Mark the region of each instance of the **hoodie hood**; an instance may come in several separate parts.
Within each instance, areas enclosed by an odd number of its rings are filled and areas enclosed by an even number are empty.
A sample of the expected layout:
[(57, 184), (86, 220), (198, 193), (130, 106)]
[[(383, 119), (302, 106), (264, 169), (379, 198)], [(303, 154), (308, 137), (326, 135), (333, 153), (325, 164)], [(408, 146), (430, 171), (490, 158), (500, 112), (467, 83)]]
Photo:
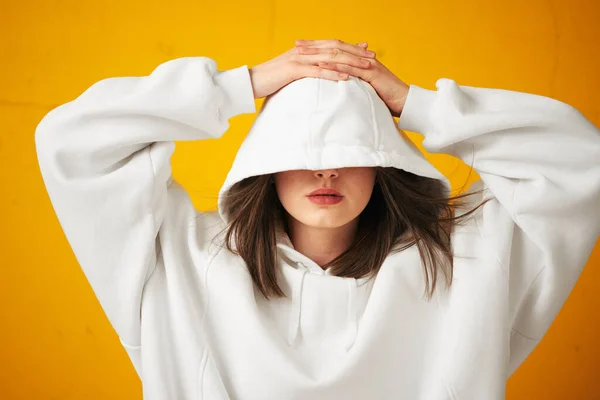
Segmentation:
[(395, 167), (421, 176), (438, 179), (444, 182), (449, 193), (450, 187), (448, 180), (431, 164), (427, 161), (415, 145), (398, 128), (388, 108), (370, 84), (356, 77), (351, 77), (346, 81), (334, 81), (318, 78), (304, 78), (293, 82), (266, 98), (260, 111), (247, 136), (238, 151), (232, 166), (219, 193), (219, 214), (224, 221), (229, 222), (222, 204), (224, 195), (236, 183), (248, 177), (290, 170), (314, 170), (349, 167)]
[[(248, 177), (290, 170), (314, 170), (349, 167), (394, 167), (419, 175), (443, 181), (449, 193), (449, 182), (433, 165), (428, 162), (412, 142), (396, 128), (396, 124), (389, 110), (371, 85), (360, 79), (351, 76), (347, 81), (334, 81), (317, 78), (304, 78), (293, 82), (266, 98), (261, 110), (239, 150), (219, 195), (219, 214), (227, 224), (228, 218), (223, 206), (223, 199), (229, 189), (236, 183)], [(290, 346), (294, 345), (303, 331), (301, 320), (311, 318), (315, 311), (305, 304), (305, 298), (320, 298), (325, 291), (333, 299), (347, 298), (344, 321), (339, 323), (350, 333), (344, 341), (346, 352), (351, 349), (356, 339), (361, 306), (368, 297), (369, 287), (367, 278), (335, 277), (295, 249), (286, 233), (279, 229), (277, 241), (278, 254), (282, 262), (280, 272), (282, 288), (290, 300), (288, 316), (287, 341)]]

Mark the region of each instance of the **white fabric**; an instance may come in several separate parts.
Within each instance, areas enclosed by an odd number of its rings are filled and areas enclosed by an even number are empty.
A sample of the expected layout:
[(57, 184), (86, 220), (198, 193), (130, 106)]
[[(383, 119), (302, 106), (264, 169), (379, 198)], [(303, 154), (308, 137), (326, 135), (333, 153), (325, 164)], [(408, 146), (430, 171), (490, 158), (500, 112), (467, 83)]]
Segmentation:
[[(177, 141), (219, 138), (228, 129), (230, 117), (256, 111), (247, 65), (221, 72), (213, 60), (203, 57), (188, 57), (165, 62), (148, 76), (103, 79), (72, 101), (49, 112), (39, 124), (35, 137), (41, 172), (60, 224), (85, 274), (141, 378), (145, 399), (247, 399), (503, 399), (506, 380), (540, 341), (572, 289), (600, 234), (600, 131), (571, 106), (546, 97), (512, 91), (462, 86), (450, 79), (439, 79), (433, 91), (412, 85), (397, 127), (425, 135), (423, 146), (430, 152), (451, 154), (474, 166), (481, 178), (470, 190), (486, 189), (492, 200), (453, 233), (454, 283), (448, 291), (440, 287), (431, 301), (423, 299), (424, 281), (419, 253), (415, 246), (387, 257), (374, 280), (335, 277), (294, 249), (286, 234), (279, 236), (277, 267), (284, 298), (266, 301), (255, 288), (243, 261), (211, 240), (225, 227), (225, 213), (198, 213), (185, 190), (172, 178), (170, 160)], [(307, 77), (285, 87), (267, 103), (240, 149), (220, 193), (247, 176), (298, 168), (315, 169), (349, 166), (392, 166), (446, 181), (397, 130), (392, 117), (369, 84), (353, 78), (340, 83)], [(472, 199), (472, 207), (488, 195)]]

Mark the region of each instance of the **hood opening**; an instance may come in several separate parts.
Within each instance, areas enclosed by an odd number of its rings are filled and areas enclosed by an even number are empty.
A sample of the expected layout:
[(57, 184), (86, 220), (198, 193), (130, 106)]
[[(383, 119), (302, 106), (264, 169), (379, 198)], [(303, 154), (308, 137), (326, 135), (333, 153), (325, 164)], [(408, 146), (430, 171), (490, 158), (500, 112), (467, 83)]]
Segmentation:
[(223, 197), (234, 184), (248, 177), (298, 169), (315, 170), (350, 167), (394, 167), (419, 175), (442, 180), (450, 192), (449, 182), (421, 153), (405, 134), (397, 128), (396, 123), (389, 110), (370, 84), (356, 77), (351, 77), (346, 81), (334, 81), (318, 78), (305, 78), (292, 82), (266, 99), (246, 137), (241, 145), (219, 194), (219, 214), (224, 221), (228, 222), (226, 212), (223, 208)]

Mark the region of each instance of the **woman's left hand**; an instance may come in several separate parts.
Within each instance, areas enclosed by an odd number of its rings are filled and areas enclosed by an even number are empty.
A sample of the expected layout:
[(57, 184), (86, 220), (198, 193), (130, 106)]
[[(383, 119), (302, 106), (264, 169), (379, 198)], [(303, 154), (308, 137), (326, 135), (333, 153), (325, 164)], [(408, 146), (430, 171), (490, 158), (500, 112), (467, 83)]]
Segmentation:
[[(303, 41), (296, 41), (296, 46), (300, 54), (309, 54), (328, 53), (332, 55), (330, 62), (319, 62), (319, 66), (323, 68), (346, 73), (352, 76), (358, 77), (367, 82), (373, 87), (379, 96), (385, 103), (394, 117), (400, 117), (409, 90), (409, 86), (394, 74), (375, 58), (366, 58), (372, 65), (366, 68), (359, 68), (335, 62), (335, 53), (330, 50), (339, 46), (342, 41), (338, 40), (305, 40)], [(368, 44), (364, 43), (361, 47), (366, 48)]]

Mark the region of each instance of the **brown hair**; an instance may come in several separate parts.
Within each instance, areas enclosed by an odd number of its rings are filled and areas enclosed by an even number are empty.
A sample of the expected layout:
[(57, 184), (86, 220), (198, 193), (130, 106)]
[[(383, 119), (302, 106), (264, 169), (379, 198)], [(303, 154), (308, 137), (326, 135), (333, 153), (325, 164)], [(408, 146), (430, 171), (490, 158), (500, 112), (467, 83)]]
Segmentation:
[[(321, 268), (331, 267), (332, 275), (358, 278), (375, 276), (388, 254), (406, 249), (416, 244), (422, 260), (425, 280), (425, 296), (430, 299), (436, 287), (439, 271), (443, 272), (447, 288), (451, 285), (453, 274), (453, 258), (450, 239), (454, 225), (464, 223), (470, 215), (491, 199), (487, 199), (467, 212), (455, 217), (455, 210), (466, 205), (465, 197), (477, 194), (482, 191), (447, 197), (445, 184), (437, 179), (429, 178), (391, 167), (376, 167), (376, 177), (372, 195), (367, 205), (359, 217), (358, 231), (350, 248)], [(287, 232), (286, 213), (271, 182), (272, 174), (248, 177), (232, 186), (225, 197), (223, 205), (229, 221), (225, 238), (227, 250), (242, 257), (256, 286), (267, 299), (271, 296), (285, 297), (277, 281), (276, 261), (277, 227), (282, 225)], [(235, 239), (235, 249), (231, 246)]]

